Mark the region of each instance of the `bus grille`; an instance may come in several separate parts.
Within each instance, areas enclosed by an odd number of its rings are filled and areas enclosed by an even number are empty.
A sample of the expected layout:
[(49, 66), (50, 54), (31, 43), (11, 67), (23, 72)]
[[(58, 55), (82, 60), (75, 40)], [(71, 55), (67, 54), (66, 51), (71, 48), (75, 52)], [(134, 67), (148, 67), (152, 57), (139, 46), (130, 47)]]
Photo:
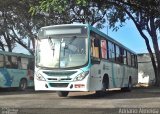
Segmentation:
[(48, 84), (52, 87), (67, 87), (69, 83), (50, 83)]
[(48, 80), (53, 81), (69, 81), (73, 79), (71, 78), (62, 78), (59, 80), (56, 78), (48, 78)]
[(70, 76), (76, 73), (76, 71), (72, 71), (64, 72), (50, 72), (44, 71), (42, 72), (49, 76)]

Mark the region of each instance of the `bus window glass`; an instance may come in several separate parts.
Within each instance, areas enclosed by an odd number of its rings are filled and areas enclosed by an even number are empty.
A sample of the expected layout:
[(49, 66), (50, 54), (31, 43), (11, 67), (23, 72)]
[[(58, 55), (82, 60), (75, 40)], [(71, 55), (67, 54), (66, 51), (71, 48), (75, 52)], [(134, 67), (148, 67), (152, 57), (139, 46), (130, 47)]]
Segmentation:
[(4, 67), (4, 56), (2, 55), (0, 55), (0, 67)]
[(34, 70), (34, 59), (29, 59), (28, 65), (28, 69), (33, 70)]
[(132, 66), (135, 67), (135, 55), (133, 54), (131, 54)]
[[(96, 43), (99, 44), (99, 41), (94, 33), (91, 33), (91, 54), (93, 57), (95, 57), (95, 58), (99, 58), (99, 46), (98, 47), (94, 45)], [(96, 40), (95, 40), (96, 39)], [(96, 41), (96, 42), (95, 42)]]
[(18, 68), (17, 63), (17, 57), (13, 56), (11, 58), (12, 68), (16, 68), (17, 69)]
[(28, 63), (28, 58), (21, 58), (21, 65), (22, 69), (27, 69)]
[(6, 68), (11, 68), (11, 57), (9, 56), (5, 56), (5, 58)]
[(138, 68), (138, 64), (137, 55), (135, 57), (135, 64), (136, 68)]
[(116, 45), (115, 48), (116, 46), (116, 62), (120, 63), (121, 61), (120, 50), (119, 46)]
[(128, 65), (131, 66), (131, 56), (130, 52), (127, 52), (127, 57)]
[(102, 58), (107, 59), (107, 47), (106, 40), (101, 40), (101, 54)]
[(120, 63), (124, 64), (122, 63), (125, 63), (123, 61), (124, 49), (120, 47)]
[(63, 35), (59, 37), (57, 36), (50, 37), (49, 39), (42, 39), (39, 41), (38, 42), (39, 46), (37, 46), (38, 49), (36, 57), (37, 63), (38, 66), (50, 68), (67, 68), (76, 67), (80, 66), (85, 65), (88, 60), (88, 41), (87, 37), (81, 36), (65, 35), (67, 36)]
[(114, 61), (115, 59), (115, 55), (114, 44), (112, 42), (108, 42), (108, 46), (109, 56), (109, 60)]
[(127, 64), (127, 61), (126, 50), (122, 51), (124, 52), (123, 55), (123, 63), (126, 64)]

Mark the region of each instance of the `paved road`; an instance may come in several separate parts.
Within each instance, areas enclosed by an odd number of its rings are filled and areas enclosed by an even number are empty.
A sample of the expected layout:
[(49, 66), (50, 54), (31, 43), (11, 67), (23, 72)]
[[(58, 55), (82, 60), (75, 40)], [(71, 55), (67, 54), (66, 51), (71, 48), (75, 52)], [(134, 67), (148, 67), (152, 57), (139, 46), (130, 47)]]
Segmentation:
[(71, 92), (68, 97), (64, 98), (59, 98), (55, 92), (35, 92), (34, 90), (30, 89), (24, 92), (13, 90), (12, 91), (8, 90), (1, 90), (0, 93), (0, 105), (2, 112), (6, 110), (7, 109), (4, 108), (8, 108), (7, 110), (11, 110), (15, 109), (19, 111), (20, 113), (20, 110), (26, 112), (25, 114), (29, 113), (34, 112), (33, 114), (37, 114), (46, 112), (50, 114), (53, 112), (61, 113), (65, 113), (69, 114), (73, 112), (81, 113), (85, 113), (87, 114), (88, 112), (93, 113), (101, 113), (106, 114), (111, 112), (112, 113), (120, 113), (124, 111), (120, 109), (126, 109), (130, 108), (135, 109), (132, 111), (136, 111), (140, 109), (139, 108), (145, 109), (146, 108), (154, 108), (156, 109), (151, 111), (156, 113), (160, 111), (156, 108), (160, 108), (160, 88), (134, 88), (132, 92), (122, 92), (119, 90), (109, 91), (108, 94), (103, 97), (96, 97), (93, 92)]

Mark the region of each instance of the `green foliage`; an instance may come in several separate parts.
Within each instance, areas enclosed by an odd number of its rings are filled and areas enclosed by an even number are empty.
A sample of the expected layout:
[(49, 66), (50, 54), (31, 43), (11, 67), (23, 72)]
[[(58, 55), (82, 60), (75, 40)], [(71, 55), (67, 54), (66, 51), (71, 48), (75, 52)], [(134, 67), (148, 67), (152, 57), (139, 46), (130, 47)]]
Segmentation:
[[(37, 5), (33, 5), (30, 10), (31, 11), (33, 15), (40, 12), (47, 13), (52, 17), (58, 17), (59, 23), (74, 23), (72, 22), (88, 23), (92, 25), (96, 24), (98, 28), (102, 28), (105, 26), (102, 24), (106, 23), (106, 18), (109, 23), (110, 28), (114, 28), (112, 29), (116, 31), (121, 27), (122, 27), (126, 24), (126, 20), (131, 19), (137, 28), (137, 29), (146, 43), (147, 48), (151, 56), (152, 63), (155, 70), (155, 75), (157, 75), (156, 70), (160, 70), (160, 56), (158, 42), (158, 38), (157, 34), (160, 30), (160, 0), (40, 0), (39, 4)], [(156, 58), (153, 57), (153, 53), (150, 46), (150, 45), (149, 41), (150, 37), (153, 44), (154, 49), (156, 57)], [(158, 65), (155, 64), (155, 61), (158, 61)], [(57, 20), (57, 18), (54, 19)], [(150, 35), (149, 37), (147, 36)], [(159, 76), (160, 78), (160, 73)]]
[[(105, 15), (106, 11), (106, 10), (101, 7), (100, 9), (99, 6), (97, 3), (92, 2), (92, 0), (41, 0), (38, 5), (33, 6), (30, 8), (30, 12), (33, 14), (35, 14), (41, 12), (49, 14), (49, 16), (59, 17), (59, 20), (64, 20), (60, 22), (67, 23), (79, 22), (82, 23), (88, 23), (92, 25), (93, 25), (97, 22), (102, 20)], [(64, 16), (65, 14), (65, 18)]]
[[(34, 39), (36, 36), (37, 31), (41, 26), (45, 26), (42, 18), (44, 17), (39, 15), (31, 16), (31, 14), (27, 12), (30, 8), (30, 4), (34, 4), (36, 2), (31, 2), (23, 0), (15, 0), (9, 1), (11, 0), (7, 0), (2, 2), (3, 5), (0, 8), (0, 13), (1, 11), (2, 15), (0, 15), (1, 20), (0, 23), (0, 33), (1, 41), (0, 46), (4, 51), (6, 46), (7, 49), (8, 47), (8, 51), (12, 51), (12, 50), (16, 45), (17, 43), (21, 45), (25, 48), (32, 54), (33, 54), (33, 50), (30, 49), (24, 40), (24, 39), (29, 38), (31, 39), (32, 43), (34, 43)], [(31, 46), (34, 47), (34, 46), (35, 45)]]

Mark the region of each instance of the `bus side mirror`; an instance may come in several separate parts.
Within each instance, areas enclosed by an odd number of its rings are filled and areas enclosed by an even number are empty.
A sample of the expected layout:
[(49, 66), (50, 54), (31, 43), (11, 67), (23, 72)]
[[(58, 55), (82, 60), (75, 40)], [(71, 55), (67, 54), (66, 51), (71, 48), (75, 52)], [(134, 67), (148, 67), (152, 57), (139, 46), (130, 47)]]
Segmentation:
[(99, 47), (99, 39), (94, 39), (94, 47)]
[(100, 59), (95, 58), (91, 58), (91, 64), (100, 64)]

